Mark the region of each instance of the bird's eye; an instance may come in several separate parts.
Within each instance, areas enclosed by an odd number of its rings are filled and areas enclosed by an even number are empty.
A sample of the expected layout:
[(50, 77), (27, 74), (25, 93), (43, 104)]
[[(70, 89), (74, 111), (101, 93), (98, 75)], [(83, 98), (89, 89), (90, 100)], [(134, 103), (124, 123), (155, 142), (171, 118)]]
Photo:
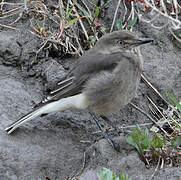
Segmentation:
[(122, 40), (118, 40), (117, 43), (121, 45), (124, 45), (126, 43)]

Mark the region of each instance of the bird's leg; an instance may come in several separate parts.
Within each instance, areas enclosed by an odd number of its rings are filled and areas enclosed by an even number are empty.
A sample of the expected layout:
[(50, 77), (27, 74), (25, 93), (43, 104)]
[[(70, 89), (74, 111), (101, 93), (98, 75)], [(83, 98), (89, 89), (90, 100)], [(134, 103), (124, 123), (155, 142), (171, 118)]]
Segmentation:
[(118, 135), (119, 137), (120, 135), (120, 131), (113, 122), (109, 120), (106, 116), (101, 115), (100, 117), (109, 125), (113, 128), (114, 128)]
[(92, 116), (95, 122), (102, 133), (103, 137), (110, 143), (112, 147), (116, 150), (116, 147), (114, 142), (110, 136), (105, 132), (103, 128), (99, 122), (98, 117), (95, 115), (91, 113), (90, 113)]

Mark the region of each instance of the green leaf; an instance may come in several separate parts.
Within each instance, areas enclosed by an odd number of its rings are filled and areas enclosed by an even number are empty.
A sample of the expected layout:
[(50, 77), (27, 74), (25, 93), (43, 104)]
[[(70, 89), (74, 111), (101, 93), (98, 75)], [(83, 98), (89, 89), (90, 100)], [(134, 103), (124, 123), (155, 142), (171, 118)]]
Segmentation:
[(96, 19), (99, 15), (100, 11), (99, 7), (96, 7), (95, 13), (95, 17)]
[(96, 5), (95, 4), (95, 0), (92, 0), (92, 4)]
[(67, 0), (66, 15), (66, 18), (67, 20), (70, 14), (69, 11), (70, 13), (69, 8), (69, 0)]
[(150, 140), (148, 128), (146, 128), (144, 133), (144, 137), (142, 145), (143, 150), (144, 149), (148, 149), (149, 148)]
[(66, 19), (68, 19), (69, 18), (71, 13), (73, 9), (73, 6), (66, 14)]
[(163, 141), (160, 137), (159, 138), (157, 134), (154, 134), (153, 138), (150, 143), (151, 146), (155, 148), (162, 148), (163, 146)]
[(119, 178), (114, 174), (116, 173), (114, 173), (110, 170), (106, 168), (103, 168), (102, 170), (97, 173), (99, 180), (119, 180)]
[(39, 30), (41, 31), (41, 27), (42, 28), (36, 20), (36, 25), (37, 25)]
[(124, 180), (124, 174), (122, 172), (120, 175), (120, 180)]
[(126, 135), (126, 137), (125, 137), (127, 142), (131, 145), (135, 147), (136, 149), (137, 144), (136, 143), (133, 139), (131, 135)]
[(103, 5), (106, 6), (113, 0), (107, 0), (107, 2)]
[(80, 19), (82, 18), (80, 17), (76, 17), (78, 18), (75, 18), (70, 21), (66, 23), (64, 27), (65, 29), (70, 27)]
[(140, 154), (142, 154), (144, 149), (143, 150), (142, 140), (144, 140), (144, 135), (141, 130), (139, 126), (137, 124), (137, 126), (132, 133), (126, 136), (126, 139), (128, 143), (135, 147)]
[(89, 17), (89, 13), (87, 12), (85, 8), (82, 8), (82, 13), (83, 11), (84, 16)]
[(120, 175), (120, 179), (118, 180), (131, 180), (126, 173), (126, 177), (122, 172)]
[(95, 43), (95, 39), (93, 37), (89, 37), (88, 41), (87, 39), (86, 42), (88, 46), (95, 44), (93, 43)]
[(172, 100), (172, 101), (175, 105), (181, 114), (181, 105), (176, 99), (171, 92), (167, 91), (168, 97), (169, 95), (170, 100)]
[(93, 9), (92, 15), (94, 19), (98, 17), (100, 12), (100, 10), (98, 6), (95, 6), (97, 7)]
[(132, 28), (130, 27), (132, 27), (136, 24), (137, 20), (137, 16), (131, 20), (128, 24), (127, 28), (130, 29)]
[(87, 12), (85, 8), (82, 8), (81, 10), (83, 14), (87, 20), (89, 24), (90, 26), (91, 24), (89, 17), (89, 13)]
[(150, 143), (151, 139), (150, 140), (149, 130), (146, 128), (143, 134), (143, 132), (142, 132), (140, 127), (137, 125), (133, 132), (130, 134), (126, 136), (126, 138), (127, 142), (136, 148), (139, 153), (140, 154), (142, 155), (144, 151), (148, 149), (150, 147)]
[(177, 121), (173, 121), (173, 123), (175, 126), (177, 128), (181, 130), (181, 123), (180, 125)]
[(136, 143), (140, 143), (144, 138), (144, 134), (142, 133), (141, 129), (137, 124), (136, 127), (133, 132), (132, 135), (133, 139)]
[(181, 136), (177, 136), (175, 137), (171, 140), (171, 144), (173, 147), (180, 146), (181, 144)]
[(166, 138), (165, 134), (163, 137), (163, 138), (162, 142), (163, 140), (163, 145), (165, 145), (167, 141)]
[(121, 20), (118, 20), (116, 26), (117, 30), (122, 30), (123, 29), (123, 25)]
[(103, 25), (100, 27), (101, 31), (105, 32), (109, 30), (109, 29), (105, 27)]

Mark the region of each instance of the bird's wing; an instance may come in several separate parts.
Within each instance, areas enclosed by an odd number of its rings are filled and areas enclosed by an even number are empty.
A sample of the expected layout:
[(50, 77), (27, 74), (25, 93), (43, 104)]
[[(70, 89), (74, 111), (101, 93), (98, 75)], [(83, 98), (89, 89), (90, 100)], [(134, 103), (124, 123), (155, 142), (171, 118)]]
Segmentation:
[(45, 100), (41, 102), (38, 106), (50, 102), (55, 101), (62, 98), (66, 98), (66, 97), (75, 95), (81, 93), (81, 92), (84, 87), (84, 86), (88, 79), (97, 74), (98, 72), (108, 70), (112, 71), (120, 60), (122, 55), (120, 53), (116, 53), (114, 54), (107, 55), (101, 54), (90, 54), (86, 55), (86, 54), (79, 58), (79, 62), (69, 73), (66, 79), (58, 83), (56, 89), (50, 92), (50, 94)]

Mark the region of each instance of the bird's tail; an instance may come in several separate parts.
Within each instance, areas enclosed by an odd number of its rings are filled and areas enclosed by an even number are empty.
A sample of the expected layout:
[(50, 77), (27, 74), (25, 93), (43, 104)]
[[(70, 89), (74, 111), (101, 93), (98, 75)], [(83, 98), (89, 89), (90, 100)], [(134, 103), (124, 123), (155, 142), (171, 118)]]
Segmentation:
[(9, 135), (11, 133), (20, 126), (25, 123), (40, 115), (45, 114), (46, 114), (49, 108), (49, 106), (47, 105), (43, 105), (45, 106), (39, 107), (33, 110), (27, 114), (16, 121), (9, 126), (5, 129)]
[(38, 107), (32, 111), (15, 122), (5, 129), (6, 130), (8, 134), (12, 133), (14, 130), (23, 124), (40, 115), (47, 114), (51, 112), (64, 111), (64, 110), (73, 109), (85, 109), (87, 108), (89, 104), (87, 98), (84, 94), (80, 93), (82, 94), (74, 95), (76, 96), (71, 96), (66, 98), (60, 99), (56, 101), (51, 102), (47, 102), (47, 104), (43, 104), (42, 106)]

